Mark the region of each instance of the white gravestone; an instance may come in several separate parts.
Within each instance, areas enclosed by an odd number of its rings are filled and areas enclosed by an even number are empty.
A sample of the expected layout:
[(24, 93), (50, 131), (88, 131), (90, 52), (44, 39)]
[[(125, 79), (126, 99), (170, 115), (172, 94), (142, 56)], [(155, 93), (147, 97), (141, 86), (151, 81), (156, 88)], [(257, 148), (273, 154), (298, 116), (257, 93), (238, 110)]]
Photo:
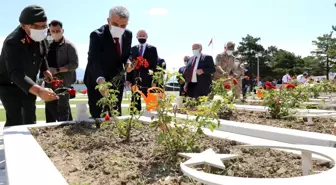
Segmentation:
[(89, 116), (87, 112), (87, 105), (85, 104), (77, 104), (76, 107), (77, 110), (76, 121), (85, 121), (89, 119)]

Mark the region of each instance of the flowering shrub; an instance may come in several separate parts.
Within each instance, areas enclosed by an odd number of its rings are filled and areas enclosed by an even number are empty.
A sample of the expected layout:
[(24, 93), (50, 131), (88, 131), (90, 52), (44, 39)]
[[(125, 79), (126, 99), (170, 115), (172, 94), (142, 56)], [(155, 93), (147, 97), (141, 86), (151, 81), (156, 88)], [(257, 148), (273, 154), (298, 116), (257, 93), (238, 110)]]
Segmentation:
[(280, 118), (288, 116), (292, 113), (294, 108), (300, 108), (303, 102), (308, 100), (308, 91), (302, 86), (295, 86), (295, 85), (291, 83), (292, 84), (287, 84), (282, 86), (278, 89), (269, 88), (269, 90), (264, 92), (262, 104), (268, 107), (268, 112), (271, 116), (273, 118)]
[[(186, 107), (181, 109), (187, 112), (187, 117), (184, 119), (177, 119), (177, 107), (173, 105), (175, 103), (176, 99), (175, 95), (171, 94), (167, 94), (161, 98), (157, 99), (158, 103), (156, 110), (157, 114), (157, 118), (152, 118), (153, 120), (151, 126), (158, 129), (160, 132), (157, 139), (159, 144), (161, 144), (167, 154), (174, 158), (178, 152), (193, 152), (197, 150), (197, 141), (203, 134), (202, 128), (208, 128), (213, 131), (217, 126), (216, 121), (219, 125), (217, 113), (221, 104), (215, 103), (208, 105), (209, 102), (207, 97), (201, 97), (198, 99), (185, 98)], [(157, 82), (159, 86), (165, 86), (170, 78), (176, 75), (181, 78), (183, 77), (178, 73), (169, 73), (161, 68), (159, 68), (153, 75), (153, 81)], [(162, 80), (162, 74), (167, 74), (166, 78)], [(194, 115), (195, 119), (191, 119), (189, 115)], [(192, 110), (189, 105), (192, 105)]]
[[(135, 108), (136, 102), (132, 101), (130, 106), (129, 108), (130, 114), (130, 118), (126, 119), (127, 120), (118, 119), (119, 113), (119, 111), (115, 109), (117, 105), (118, 101), (118, 95), (120, 92), (116, 89), (118, 88), (110, 88), (114, 85), (115, 87), (119, 87), (119, 83), (121, 83), (121, 78), (123, 77), (123, 73), (121, 75), (116, 77), (110, 82), (105, 82), (101, 84), (96, 86), (96, 89), (106, 92), (104, 96), (97, 102), (97, 105), (102, 107), (102, 108), (106, 111), (102, 113), (102, 118), (104, 115), (104, 123), (111, 124), (113, 120), (115, 128), (113, 131), (114, 133), (119, 134), (119, 138), (124, 138), (127, 143), (130, 140), (131, 132), (133, 128), (140, 127), (142, 126), (140, 122), (138, 121), (141, 115), (139, 111)], [(101, 125), (97, 124), (96, 124), (98, 128)]]
[[(238, 83), (237, 79), (234, 78), (230, 79), (225, 78), (221, 78), (213, 82), (212, 87), (212, 93), (215, 95), (213, 102), (220, 101), (220, 108), (219, 112), (220, 118), (224, 119), (228, 119), (232, 116), (233, 112), (233, 104), (235, 99), (234, 94), (236, 86)], [(218, 99), (216, 96), (219, 96)]]

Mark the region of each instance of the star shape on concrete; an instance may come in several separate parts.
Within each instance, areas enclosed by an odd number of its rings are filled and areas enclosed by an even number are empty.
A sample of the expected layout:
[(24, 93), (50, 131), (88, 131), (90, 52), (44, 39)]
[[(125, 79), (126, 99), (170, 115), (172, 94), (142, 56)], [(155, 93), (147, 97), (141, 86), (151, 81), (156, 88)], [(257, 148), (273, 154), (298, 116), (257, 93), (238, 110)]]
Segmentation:
[(225, 165), (223, 164), (222, 160), (227, 160), (235, 158), (239, 157), (237, 156), (239, 155), (227, 154), (216, 154), (211, 148), (206, 150), (201, 153), (179, 153), (180, 156), (189, 158), (191, 158), (182, 164), (184, 164), (191, 167), (196, 165), (205, 164), (222, 169), (225, 169)]

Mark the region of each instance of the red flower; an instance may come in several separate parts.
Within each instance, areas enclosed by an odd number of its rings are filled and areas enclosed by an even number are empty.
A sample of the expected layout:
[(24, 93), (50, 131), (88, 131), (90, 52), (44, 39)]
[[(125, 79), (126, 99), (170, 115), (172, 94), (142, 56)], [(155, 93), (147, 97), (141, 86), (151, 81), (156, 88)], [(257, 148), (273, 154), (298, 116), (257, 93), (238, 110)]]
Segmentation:
[(293, 84), (288, 84), (286, 87), (286, 89), (294, 89), (296, 86)]
[(59, 85), (63, 84), (63, 80), (58, 80), (58, 83)]
[(70, 88), (69, 90), (68, 88), (68, 94), (71, 96), (75, 96), (76, 94), (76, 90), (74, 88)]
[(82, 94), (86, 94), (87, 93), (87, 89), (83, 89), (85, 90), (82, 90)]
[(140, 69), (141, 65), (140, 62), (137, 62), (136, 65), (136, 67), (135, 67), (137, 70)]
[(238, 80), (235, 78), (232, 79), (234, 85), (237, 85), (238, 84)]
[(50, 82), (51, 86), (55, 88), (58, 88), (55, 86), (58, 86), (57, 81), (54, 80)]
[(110, 119), (110, 117), (108, 113), (107, 112), (104, 118), (104, 121), (109, 121)]
[(144, 62), (144, 65), (143, 65), (146, 69), (149, 68), (149, 64), (146, 59)]
[(248, 80), (250, 80), (250, 77), (248, 76), (245, 78)]
[(231, 86), (229, 82), (225, 82), (224, 84), (224, 88), (228, 90), (232, 89), (231, 88)]
[(265, 82), (266, 89), (276, 89), (276, 88), (271, 82), (267, 81), (268, 82)]

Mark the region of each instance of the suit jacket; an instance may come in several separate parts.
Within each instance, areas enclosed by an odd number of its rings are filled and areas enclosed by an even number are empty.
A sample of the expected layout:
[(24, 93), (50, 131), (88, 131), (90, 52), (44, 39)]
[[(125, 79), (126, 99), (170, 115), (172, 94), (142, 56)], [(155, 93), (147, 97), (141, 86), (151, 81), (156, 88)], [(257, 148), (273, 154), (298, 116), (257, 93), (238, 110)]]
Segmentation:
[(107, 81), (111, 81), (115, 77), (120, 75), (122, 82), (120, 85), (123, 85), (125, 71), (124, 66), (129, 58), (130, 57), (132, 37), (132, 32), (126, 29), (120, 41), (122, 47), (121, 52), (121, 56), (118, 55), (116, 44), (114, 42), (113, 37), (110, 32), (109, 25), (105, 25), (100, 28), (94, 31), (90, 35), (90, 40), (88, 56), (88, 61), (87, 66), (85, 71), (84, 80), (85, 85), (89, 88), (95, 87), (97, 85), (96, 81), (98, 77), (104, 77)]
[[(213, 59), (213, 57), (209, 55), (201, 54), (197, 68), (198, 69), (203, 69), (204, 73), (200, 75), (197, 75), (197, 83), (195, 91), (201, 96), (207, 95), (210, 91), (211, 86), (212, 82), (212, 74), (216, 71)], [(189, 59), (189, 60), (184, 73), (184, 77), (187, 84), (191, 82), (189, 78), (192, 72), (192, 64), (195, 58), (195, 56), (194, 56)]]
[(42, 73), (48, 69), (46, 58), (47, 48), (47, 41), (45, 40), (39, 43), (34, 41), (27, 36), (25, 31), (21, 27), (17, 27), (5, 40), (3, 44), (2, 51), (0, 57), (0, 85), (7, 86), (7, 85), (16, 86), (22, 89), (26, 93), (28, 94), (30, 88), (35, 84), (37, 76), (39, 71), (43, 72)]
[[(157, 48), (151, 45), (147, 44), (144, 52), (143, 57), (144, 58), (148, 61), (149, 65), (149, 68), (147, 69), (143, 67), (142, 67), (138, 70), (136, 70), (132, 71), (129, 75), (133, 77), (129, 79), (127, 79), (133, 83), (131, 84), (135, 84), (135, 78), (140, 77), (142, 81), (141, 81), (140, 85), (144, 87), (151, 87), (152, 81), (152, 76), (148, 74), (149, 72), (149, 70), (151, 70), (155, 73), (156, 69), (158, 58)], [(141, 55), (139, 52), (140, 48), (139, 45), (132, 47), (131, 52), (132, 59), (137, 59), (135, 58)]]

